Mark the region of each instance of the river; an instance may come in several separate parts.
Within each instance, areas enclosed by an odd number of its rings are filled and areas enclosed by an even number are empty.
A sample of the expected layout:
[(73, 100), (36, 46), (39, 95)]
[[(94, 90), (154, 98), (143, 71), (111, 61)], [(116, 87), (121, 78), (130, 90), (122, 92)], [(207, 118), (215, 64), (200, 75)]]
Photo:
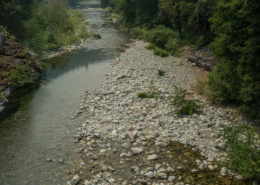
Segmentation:
[[(51, 65), (45, 72), (41, 83), (29, 88), (17, 91), (10, 97), (10, 101), (6, 106), (4, 111), (0, 113), (0, 185), (32, 185), (36, 184), (43, 185), (65, 184), (72, 176), (68, 174), (73, 172), (71, 170), (76, 168), (75, 161), (79, 162), (80, 158), (76, 152), (76, 146), (73, 142), (73, 134), (76, 128), (84, 122), (84, 114), (75, 119), (70, 118), (79, 110), (80, 98), (84, 94), (86, 90), (93, 90), (100, 87), (110, 69), (110, 61), (116, 58), (117, 55), (115, 51), (123, 45), (130, 42), (126, 32), (121, 31), (112, 23), (108, 23), (103, 13), (99, 11), (100, 6), (98, 2), (93, 2), (79, 7), (84, 13), (85, 19), (90, 21), (95, 33), (99, 33), (103, 37), (99, 40), (93, 40), (88, 43), (87, 46), (77, 50), (65, 53), (48, 61)], [(47, 158), (52, 158), (51, 162), (46, 161)], [(63, 159), (65, 162), (58, 162)]]

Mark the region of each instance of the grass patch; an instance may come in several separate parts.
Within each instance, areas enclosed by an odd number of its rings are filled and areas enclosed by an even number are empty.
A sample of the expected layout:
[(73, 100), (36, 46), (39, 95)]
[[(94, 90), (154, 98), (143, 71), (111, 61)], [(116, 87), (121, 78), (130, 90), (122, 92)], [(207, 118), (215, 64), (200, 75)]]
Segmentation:
[(164, 70), (159, 69), (158, 72), (159, 77), (160, 76), (164, 76), (165, 72)]
[(196, 85), (196, 91), (199, 93), (197, 94), (203, 95), (201, 94), (205, 94), (206, 90), (207, 82), (208, 84), (207, 80), (202, 80), (198, 79), (198, 81)]
[(101, 39), (101, 35), (99, 34), (93, 34), (93, 38), (97, 39)]
[(177, 57), (181, 57), (184, 50), (182, 47), (180, 47), (176, 49), (173, 55), (173, 56)]
[(249, 179), (260, 180), (259, 171), (260, 173), (260, 157), (259, 142), (260, 144), (259, 134), (256, 133), (256, 128), (252, 127), (253, 126), (243, 124), (238, 122), (235, 122), (227, 126), (223, 126), (224, 130), (220, 135), (226, 142), (226, 146), (230, 148), (228, 155), (223, 162), (224, 165), (234, 170), (239, 173), (243, 174), (244, 178)]
[(164, 50), (160, 48), (158, 48), (154, 51), (154, 55), (156, 55), (162, 57), (167, 57), (168, 55), (167, 51)]
[(146, 98), (158, 98), (158, 94), (160, 94), (158, 92), (154, 92), (150, 93), (142, 92), (143, 93), (138, 93), (138, 97), (143, 99)]
[(173, 104), (176, 108), (177, 106), (177, 111), (175, 113), (178, 115), (191, 115), (194, 113), (199, 113), (203, 112), (201, 110), (202, 106), (198, 104), (199, 102), (199, 100), (195, 99), (187, 99), (187, 96), (192, 94), (193, 93), (188, 93), (187, 90), (180, 88), (179, 88), (176, 86), (174, 86), (175, 90), (175, 96), (171, 97), (172, 99), (172, 106)]
[(153, 50), (157, 48), (156, 47), (154, 44), (151, 43), (147, 46), (144, 47), (149, 50)]

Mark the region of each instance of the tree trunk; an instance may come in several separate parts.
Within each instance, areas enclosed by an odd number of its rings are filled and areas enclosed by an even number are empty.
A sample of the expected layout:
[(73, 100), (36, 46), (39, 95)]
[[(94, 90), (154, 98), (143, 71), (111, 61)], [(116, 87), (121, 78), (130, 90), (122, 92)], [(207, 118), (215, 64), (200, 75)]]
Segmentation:
[(180, 13), (178, 13), (178, 19), (177, 26), (179, 34), (179, 39), (181, 40), (183, 37), (182, 30), (182, 26), (181, 22)]
[(204, 24), (203, 37), (203, 44), (205, 47), (207, 40), (207, 20), (206, 13), (206, 9), (205, 7), (204, 14)]

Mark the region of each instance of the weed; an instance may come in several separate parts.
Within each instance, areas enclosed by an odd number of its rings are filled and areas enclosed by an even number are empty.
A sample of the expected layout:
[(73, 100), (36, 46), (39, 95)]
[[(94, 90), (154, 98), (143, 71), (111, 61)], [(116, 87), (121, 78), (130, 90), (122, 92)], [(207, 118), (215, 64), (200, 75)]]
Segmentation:
[(179, 47), (180, 48), (177, 48), (173, 54), (173, 56), (177, 57), (181, 57), (182, 56), (183, 48)]
[(159, 69), (158, 72), (159, 77), (160, 76), (164, 76), (165, 72), (164, 70)]
[(101, 39), (101, 35), (99, 34), (93, 34), (93, 37), (96, 39)]
[(176, 106), (178, 109), (176, 112), (177, 115), (183, 115), (188, 114), (190, 115), (194, 113), (199, 113), (203, 112), (201, 110), (202, 106), (198, 104), (200, 102), (196, 99), (186, 99), (188, 95), (190, 95), (193, 93), (188, 93), (187, 90), (180, 88), (174, 85), (175, 91), (175, 96), (169, 98), (173, 99), (172, 100), (172, 105)]
[(140, 93), (138, 93), (138, 97), (141, 98), (148, 98), (148, 93), (144, 92)]
[(260, 170), (260, 153), (259, 146), (260, 140), (255, 128), (249, 125), (244, 124), (237, 122), (231, 124), (226, 126), (223, 126), (224, 130), (220, 135), (226, 142), (226, 146), (230, 148), (227, 157), (224, 159), (223, 164), (236, 171), (243, 174), (244, 178), (249, 179), (254, 179), (259, 180), (260, 178), (259, 174)]
[(2, 98), (3, 99), (7, 99), (4, 93), (0, 93), (0, 100)]
[(161, 57), (167, 57), (168, 55), (167, 51), (164, 50), (160, 48), (158, 48), (154, 51), (154, 55), (157, 55)]
[(198, 79), (198, 81), (196, 85), (196, 90), (200, 95), (205, 94), (207, 84), (207, 80), (202, 80)]
[(138, 93), (138, 97), (141, 98), (158, 98), (158, 94), (160, 93), (156, 92), (153, 92), (149, 94), (145, 92), (141, 92), (143, 93)]
[(144, 47), (149, 50), (153, 50), (157, 47), (153, 44), (151, 43), (147, 46)]

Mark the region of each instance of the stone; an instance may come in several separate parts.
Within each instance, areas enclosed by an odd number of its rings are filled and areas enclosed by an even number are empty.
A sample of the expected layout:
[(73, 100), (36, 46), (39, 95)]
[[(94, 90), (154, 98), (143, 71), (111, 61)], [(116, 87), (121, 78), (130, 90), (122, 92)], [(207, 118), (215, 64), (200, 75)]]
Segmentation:
[(148, 156), (147, 160), (150, 161), (159, 159), (158, 158), (156, 154), (155, 154)]
[(160, 164), (156, 164), (155, 166), (155, 170), (157, 170), (162, 166)]
[(192, 169), (191, 173), (198, 173), (199, 171), (200, 170), (194, 169)]
[(143, 151), (143, 149), (141, 148), (131, 148), (133, 156), (134, 155), (141, 154)]
[(51, 162), (53, 160), (51, 158), (47, 158), (46, 160), (47, 162)]
[(115, 179), (109, 179), (109, 183), (115, 183), (116, 182)]
[(175, 172), (175, 171), (172, 167), (168, 166), (167, 168), (168, 172)]
[(106, 179), (108, 181), (110, 179), (111, 175), (111, 173), (107, 172), (103, 172), (102, 174), (102, 178)]
[(124, 148), (128, 148), (130, 145), (130, 143), (123, 143), (122, 146)]
[(169, 176), (168, 179), (168, 181), (173, 182), (171, 181), (175, 180), (175, 176)]
[(101, 148), (100, 153), (104, 153), (107, 152), (107, 149), (102, 149)]
[(84, 185), (93, 185), (93, 183), (87, 180), (84, 182)]
[(169, 173), (167, 169), (160, 169), (156, 172), (159, 173), (167, 173), (165, 174)]
[(162, 179), (168, 179), (168, 175), (165, 173), (156, 173), (156, 176)]
[(75, 175), (71, 181), (71, 183), (72, 185), (76, 185), (79, 184), (79, 183), (81, 179), (78, 175)]
[(212, 165), (209, 165), (208, 168), (212, 171), (215, 169)]
[(226, 167), (222, 167), (221, 171), (219, 172), (222, 174), (226, 174), (227, 170)]
[(147, 185), (147, 182), (143, 179), (139, 179), (139, 183), (143, 185)]
[(149, 172), (143, 175), (150, 179), (155, 178), (154, 173), (150, 171), (151, 172)]

